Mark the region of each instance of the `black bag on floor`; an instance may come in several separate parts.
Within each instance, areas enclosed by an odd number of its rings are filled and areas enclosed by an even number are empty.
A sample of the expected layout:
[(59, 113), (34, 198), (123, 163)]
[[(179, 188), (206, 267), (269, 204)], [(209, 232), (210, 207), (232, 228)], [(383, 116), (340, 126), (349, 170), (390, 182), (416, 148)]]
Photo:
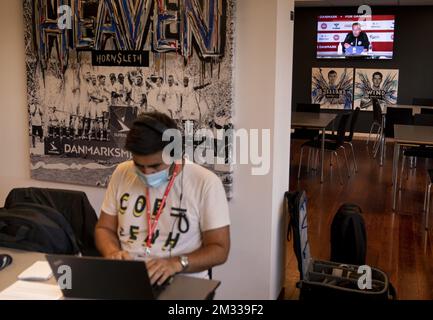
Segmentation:
[(352, 204), (343, 204), (336, 213), (331, 226), (331, 261), (355, 265), (364, 265), (366, 260), (367, 242), (367, 238), (364, 219), (362, 215), (362, 210), (358, 205)]
[(327, 261), (312, 261), (309, 266), (305, 279), (301, 282), (301, 287), (300, 300), (310, 300), (357, 301), (376, 301), (393, 300), (397, 299), (395, 290), (389, 281), (388, 276), (382, 271), (376, 268), (371, 268), (367, 266), (344, 265)]
[(32, 251), (53, 254), (78, 254), (79, 250), (71, 227), (63, 215), (51, 207), (29, 203), (16, 204), (11, 207), (0, 209), (0, 246), (28, 251)]

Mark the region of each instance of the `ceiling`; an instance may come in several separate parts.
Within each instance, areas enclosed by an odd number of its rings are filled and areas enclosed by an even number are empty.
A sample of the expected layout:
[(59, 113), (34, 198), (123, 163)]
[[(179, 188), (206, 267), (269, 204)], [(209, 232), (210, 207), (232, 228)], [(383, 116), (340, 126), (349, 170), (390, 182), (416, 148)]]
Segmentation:
[(296, 7), (316, 7), (349, 6), (358, 6), (366, 4), (377, 6), (394, 6), (417, 5), (433, 5), (433, 0), (369, 0), (309, 0), (296, 0), (295, 3)]

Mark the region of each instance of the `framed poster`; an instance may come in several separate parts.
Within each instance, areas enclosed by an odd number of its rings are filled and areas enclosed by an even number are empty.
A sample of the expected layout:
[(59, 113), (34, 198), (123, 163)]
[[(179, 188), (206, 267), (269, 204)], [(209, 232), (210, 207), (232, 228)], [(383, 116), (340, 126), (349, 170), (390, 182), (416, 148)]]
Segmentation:
[(320, 104), (322, 109), (339, 109), (348, 110), (352, 109), (353, 101), (353, 68), (313, 68), (312, 71), (312, 94), (311, 92), (312, 103), (316, 104)]
[(389, 105), (397, 104), (398, 92), (399, 70), (391, 69), (356, 69), (355, 84), (355, 100), (354, 104), (355, 108), (358, 107), (365, 111), (373, 111), (373, 99), (378, 99), (379, 103)]
[[(110, 176), (118, 164), (129, 159), (131, 155), (123, 149), (126, 136), (134, 120), (142, 112), (157, 111), (165, 113), (177, 121), (182, 130), (188, 120), (194, 130), (203, 129), (232, 128), (234, 72), (235, 0), (160, 0), (24, 0), (24, 11), (29, 130), (31, 145), (31, 176), (35, 179), (103, 187), (107, 186)], [(221, 177), (229, 198), (232, 190), (232, 168), (228, 161), (222, 165), (216, 161), (204, 165)], [(205, 148), (198, 143), (194, 146)]]

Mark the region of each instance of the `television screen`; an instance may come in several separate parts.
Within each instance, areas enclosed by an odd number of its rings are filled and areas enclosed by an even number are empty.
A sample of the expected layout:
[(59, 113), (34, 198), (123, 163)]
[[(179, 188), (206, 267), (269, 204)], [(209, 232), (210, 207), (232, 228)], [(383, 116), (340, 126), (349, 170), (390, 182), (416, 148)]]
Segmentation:
[(322, 59), (348, 59), (352, 58), (379, 59), (392, 59), (393, 55), (395, 17), (395, 15), (373, 15), (368, 17), (356, 15), (335, 15), (333, 16), (318, 16), (318, 22), (317, 45), (317, 58)]

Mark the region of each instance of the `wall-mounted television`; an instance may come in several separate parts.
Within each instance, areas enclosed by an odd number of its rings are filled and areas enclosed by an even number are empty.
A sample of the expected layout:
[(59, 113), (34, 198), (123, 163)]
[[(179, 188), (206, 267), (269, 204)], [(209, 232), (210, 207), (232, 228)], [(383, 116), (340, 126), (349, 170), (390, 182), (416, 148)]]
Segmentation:
[(327, 15), (318, 17), (317, 30), (317, 59), (392, 59), (393, 55), (394, 41), (395, 15), (374, 15), (370, 16), (348, 15)]

